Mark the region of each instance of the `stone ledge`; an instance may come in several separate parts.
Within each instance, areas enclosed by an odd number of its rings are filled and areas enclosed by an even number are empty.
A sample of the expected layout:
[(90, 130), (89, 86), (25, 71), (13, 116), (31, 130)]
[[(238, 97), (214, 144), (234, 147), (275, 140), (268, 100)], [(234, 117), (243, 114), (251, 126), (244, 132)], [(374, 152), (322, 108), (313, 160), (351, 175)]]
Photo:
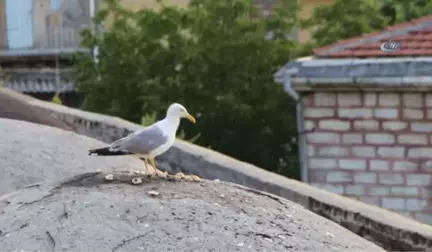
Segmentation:
[[(245, 163), (211, 150), (182, 141), (177, 140), (172, 148), (158, 159), (159, 166), (170, 172), (180, 172), (191, 173), (207, 179), (218, 179), (239, 184), (271, 193), (293, 201), (320, 215), (325, 217), (347, 228), (353, 232), (369, 240), (390, 251), (428, 251), (432, 246), (432, 227), (384, 209), (349, 199), (273, 173), (268, 172), (255, 166)], [(141, 127), (139, 125), (114, 117), (73, 109), (43, 101), (29, 100), (31, 105), (40, 107), (50, 111), (52, 115), (74, 125), (77, 132), (108, 143)]]

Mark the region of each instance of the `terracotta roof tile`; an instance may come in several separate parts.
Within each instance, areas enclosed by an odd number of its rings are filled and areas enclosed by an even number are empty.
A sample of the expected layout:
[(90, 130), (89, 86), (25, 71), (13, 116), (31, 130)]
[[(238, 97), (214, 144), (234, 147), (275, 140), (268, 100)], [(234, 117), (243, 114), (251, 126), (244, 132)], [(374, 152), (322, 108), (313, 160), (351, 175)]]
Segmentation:
[[(427, 16), (405, 23), (404, 23), (389, 27), (382, 31), (365, 34), (361, 36), (339, 41), (334, 44), (315, 49), (314, 52), (315, 56), (328, 58), (341, 57), (363, 57), (414, 56), (432, 56), (432, 16)], [(398, 41), (402, 42), (402, 46), (400, 50), (391, 53), (383, 52), (379, 49), (380, 45), (389, 40), (387, 39), (374, 40), (373, 38), (387, 33), (389, 38), (394, 41)], [(424, 23), (428, 21), (428, 25), (424, 25), (417, 29), (422, 29), (408, 31), (404, 34), (396, 36), (388, 32), (400, 31), (402, 29), (410, 29), (416, 25)], [(333, 52), (325, 53), (332, 48)], [(356, 43), (357, 45), (350, 46), (351, 43)], [(368, 43), (365, 39), (369, 39)]]

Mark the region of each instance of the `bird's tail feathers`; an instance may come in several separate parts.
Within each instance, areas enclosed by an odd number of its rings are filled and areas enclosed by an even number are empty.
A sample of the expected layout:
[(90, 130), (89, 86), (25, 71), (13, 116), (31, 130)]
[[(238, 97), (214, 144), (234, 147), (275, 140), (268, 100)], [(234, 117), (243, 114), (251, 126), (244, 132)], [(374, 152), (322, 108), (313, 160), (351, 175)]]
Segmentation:
[(134, 154), (126, 151), (115, 151), (111, 149), (109, 148), (111, 147), (104, 147), (106, 148), (93, 149), (89, 150), (89, 155), (106, 156), (112, 156), (127, 155)]

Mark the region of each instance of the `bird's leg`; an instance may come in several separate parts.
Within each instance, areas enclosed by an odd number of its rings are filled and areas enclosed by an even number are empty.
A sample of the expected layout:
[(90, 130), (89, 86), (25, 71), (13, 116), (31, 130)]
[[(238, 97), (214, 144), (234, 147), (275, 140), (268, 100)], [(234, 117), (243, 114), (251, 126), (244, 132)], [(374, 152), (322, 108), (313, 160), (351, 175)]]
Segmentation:
[(155, 163), (154, 158), (150, 158), (149, 161), (150, 159), (151, 164), (153, 167), (153, 175), (156, 175), (157, 173), (157, 169)]
[(147, 158), (142, 158), (144, 159), (145, 167), (145, 173), (147, 174), (149, 172)]

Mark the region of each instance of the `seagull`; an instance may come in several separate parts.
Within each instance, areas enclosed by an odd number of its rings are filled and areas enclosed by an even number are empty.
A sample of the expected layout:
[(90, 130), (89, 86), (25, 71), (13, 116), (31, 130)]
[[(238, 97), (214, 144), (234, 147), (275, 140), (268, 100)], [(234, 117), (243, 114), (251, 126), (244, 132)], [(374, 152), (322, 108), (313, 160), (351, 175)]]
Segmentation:
[(179, 126), (181, 118), (186, 118), (195, 124), (196, 120), (186, 109), (184, 106), (178, 103), (173, 103), (168, 107), (165, 118), (149, 126), (143, 128), (113, 142), (107, 147), (89, 150), (89, 155), (106, 156), (114, 156), (127, 155), (139, 157), (144, 159), (146, 172), (148, 169), (148, 160), (154, 168), (153, 175), (156, 175), (156, 169), (154, 158), (159, 155), (167, 151), (173, 144), (176, 138), (176, 132)]

